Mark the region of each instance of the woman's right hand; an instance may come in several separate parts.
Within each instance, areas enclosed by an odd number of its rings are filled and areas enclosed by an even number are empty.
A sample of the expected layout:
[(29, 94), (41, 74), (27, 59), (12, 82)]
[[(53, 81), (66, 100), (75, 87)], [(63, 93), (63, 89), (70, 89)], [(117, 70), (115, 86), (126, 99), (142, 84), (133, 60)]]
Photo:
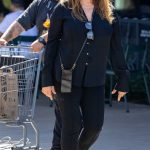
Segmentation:
[(54, 86), (50, 86), (46, 87), (43, 87), (42, 89), (42, 93), (48, 97), (51, 99), (49, 100), (53, 100), (54, 98), (54, 96), (56, 93)]

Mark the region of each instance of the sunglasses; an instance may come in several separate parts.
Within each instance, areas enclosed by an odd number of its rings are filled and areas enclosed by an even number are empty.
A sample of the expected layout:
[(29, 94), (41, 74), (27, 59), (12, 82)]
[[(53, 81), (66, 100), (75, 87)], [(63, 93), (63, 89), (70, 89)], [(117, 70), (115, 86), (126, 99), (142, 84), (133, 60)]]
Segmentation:
[(90, 31), (87, 32), (87, 39), (92, 40), (94, 40), (94, 34), (92, 28), (92, 23), (90, 22), (86, 22), (85, 24), (85, 28)]

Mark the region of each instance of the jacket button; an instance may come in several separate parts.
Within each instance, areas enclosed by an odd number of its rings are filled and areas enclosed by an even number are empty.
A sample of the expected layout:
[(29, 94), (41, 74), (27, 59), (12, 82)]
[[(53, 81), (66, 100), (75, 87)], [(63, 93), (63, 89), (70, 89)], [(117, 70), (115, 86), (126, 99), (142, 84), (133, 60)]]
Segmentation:
[(88, 66), (88, 63), (86, 63), (86, 66)]
[(89, 45), (91, 43), (88, 42), (85, 44)]
[(87, 53), (87, 57), (89, 55), (88, 51)]

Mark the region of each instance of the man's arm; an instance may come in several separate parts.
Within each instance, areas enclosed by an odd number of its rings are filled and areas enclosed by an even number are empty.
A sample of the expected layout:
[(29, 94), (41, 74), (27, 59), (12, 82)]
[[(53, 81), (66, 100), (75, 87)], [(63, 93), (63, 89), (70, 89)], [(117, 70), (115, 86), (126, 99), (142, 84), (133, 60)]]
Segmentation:
[(22, 32), (26, 30), (22, 27), (22, 25), (16, 21), (11, 24), (13, 25), (10, 25), (10, 26), (5, 32), (2, 36), (1, 38), (7, 41), (8, 42), (20, 35), (21, 31)]
[[(41, 44), (43, 43), (40, 43), (38, 39), (32, 43), (31, 46), (33, 50), (33, 51), (38, 52), (43, 48), (44, 48), (45, 45)], [(47, 32), (40, 37), (44, 38), (44, 39), (47, 44), (48, 36), (48, 32)]]
[(37, 12), (38, 0), (34, 0), (30, 5), (18, 19), (10, 26), (2, 36), (0, 40), (0, 46), (3, 45), (4, 45), (8, 42), (20, 35), (21, 32), (27, 30), (31, 28), (35, 25), (35, 21)]

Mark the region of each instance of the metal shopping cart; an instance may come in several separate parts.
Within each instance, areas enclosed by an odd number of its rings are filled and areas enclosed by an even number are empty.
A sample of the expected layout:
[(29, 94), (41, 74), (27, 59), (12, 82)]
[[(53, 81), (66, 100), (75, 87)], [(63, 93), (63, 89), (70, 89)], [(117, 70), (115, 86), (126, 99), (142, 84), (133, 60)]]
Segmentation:
[[(12, 46), (3, 46), (5, 47), (0, 47), (0, 121), (1, 123), (5, 123), (7, 127), (18, 127), (16, 128), (22, 127), (23, 133), (23, 137), (21, 140), (17, 141), (12, 141), (10, 137), (5, 137), (0, 140), (0, 150), (24, 150), (28, 149), (33, 150), (39, 150), (39, 132), (37, 127), (36, 124), (33, 119), (35, 109), (38, 87), (39, 77), (41, 64), (42, 56), (43, 51), (36, 53), (31, 51), (30, 47)], [(27, 134), (28, 133), (27, 126), (29, 123), (35, 132), (35, 145), (32, 145), (29, 141)]]

